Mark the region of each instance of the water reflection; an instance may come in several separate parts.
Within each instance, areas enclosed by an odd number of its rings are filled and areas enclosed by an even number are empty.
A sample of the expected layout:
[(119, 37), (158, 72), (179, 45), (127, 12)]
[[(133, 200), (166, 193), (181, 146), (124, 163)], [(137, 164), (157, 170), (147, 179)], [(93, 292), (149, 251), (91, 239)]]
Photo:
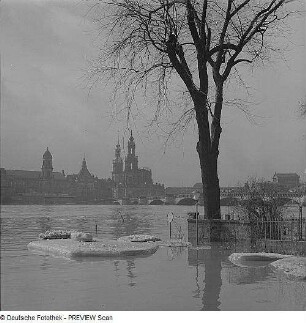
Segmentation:
[(51, 220), (49, 216), (41, 216), (36, 219), (36, 222), (40, 231), (41, 232), (50, 231), (52, 229), (52, 225)]
[(184, 247), (167, 247), (167, 254), (168, 260), (173, 260), (180, 256), (185, 252), (186, 248)]
[(135, 280), (137, 276), (136, 275), (134, 272), (135, 268), (135, 262), (132, 260), (127, 260), (127, 268), (126, 266), (127, 272), (127, 276), (129, 279), (129, 283), (127, 284), (131, 287), (132, 287), (136, 286), (136, 282)]
[[(233, 252), (216, 245), (212, 245), (210, 249), (188, 249), (188, 264), (195, 267), (195, 282), (196, 288), (192, 292), (193, 298), (200, 298), (202, 294), (202, 310), (209, 311), (216, 310), (220, 310), (221, 301), (220, 300), (220, 291), (225, 281), (231, 284), (239, 285), (246, 284), (255, 284), (267, 280), (269, 276), (274, 276), (273, 271), (268, 266), (262, 267), (239, 267), (231, 263), (228, 259), (228, 256)], [(204, 275), (204, 280), (201, 276), (201, 271)]]
[(152, 225), (150, 220), (147, 217), (152, 213), (148, 213), (148, 210), (143, 209), (141, 218), (139, 215), (139, 209), (132, 207), (123, 206), (112, 210), (111, 217), (113, 221), (110, 229), (112, 236), (116, 239), (123, 236), (134, 234), (144, 234), (142, 233), (151, 234), (150, 230)]
[[(218, 246), (212, 246), (211, 249), (189, 249), (188, 256), (188, 264), (196, 267), (195, 283), (196, 281), (196, 289), (193, 293), (193, 296), (199, 298), (202, 291), (203, 292), (202, 299), (202, 310), (209, 311), (215, 310), (219, 310), (220, 304), (220, 294), (222, 283), (221, 272), (222, 268), (221, 261), (223, 256)], [(199, 266), (200, 268), (204, 267), (205, 271), (205, 277), (203, 283), (203, 288), (201, 291), (201, 283), (199, 280)]]
[(207, 257), (208, 261), (205, 262), (205, 285), (202, 300), (203, 305), (202, 310), (210, 311), (213, 310), (219, 310), (220, 302), (219, 298), (222, 284), (221, 272), (222, 268), (221, 263), (221, 257), (220, 248), (212, 246), (211, 250), (207, 250)]
[(266, 280), (269, 275), (273, 274), (273, 273), (269, 266), (261, 267), (239, 267), (235, 265), (232, 265), (229, 261), (226, 263), (224, 263), (224, 268), (226, 268), (225, 273), (226, 278), (229, 283), (232, 284), (240, 285), (247, 284), (252, 284)]
[(114, 270), (116, 278), (118, 278), (120, 276), (119, 271), (119, 260), (116, 260), (113, 262), (114, 266)]
[(41, 270), (45, 271), (46, 270), (50, 269), (52, 266), (50, 261), (50, 257), (48, 256), (41, 256), (41, 261), (39, 266)]

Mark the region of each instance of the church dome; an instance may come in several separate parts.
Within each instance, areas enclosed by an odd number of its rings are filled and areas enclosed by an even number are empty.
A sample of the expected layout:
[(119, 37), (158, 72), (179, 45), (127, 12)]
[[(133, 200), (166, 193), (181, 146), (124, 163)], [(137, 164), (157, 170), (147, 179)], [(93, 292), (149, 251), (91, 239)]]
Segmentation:
[(52, 159), (52, 156), (49, 150), (48, 151), (48, 146), (47, 149), (43, 155), (43, 158), (46, 159)]

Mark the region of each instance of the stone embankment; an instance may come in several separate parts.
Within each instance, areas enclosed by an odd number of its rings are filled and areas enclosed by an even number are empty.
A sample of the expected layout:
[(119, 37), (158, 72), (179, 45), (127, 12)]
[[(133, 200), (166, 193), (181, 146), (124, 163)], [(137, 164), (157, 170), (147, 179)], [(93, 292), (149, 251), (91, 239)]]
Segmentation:
[(302, 280), (306, 280), (306, 257), (296, 257), (291, 255), (287, 255), (272, 253), (234, 253), (229, 256), (229, 260), (234, 264), (241, 267), (248, 267), (269, 266), (276, 272), (284, 275), (289, 278), (297, 279)]

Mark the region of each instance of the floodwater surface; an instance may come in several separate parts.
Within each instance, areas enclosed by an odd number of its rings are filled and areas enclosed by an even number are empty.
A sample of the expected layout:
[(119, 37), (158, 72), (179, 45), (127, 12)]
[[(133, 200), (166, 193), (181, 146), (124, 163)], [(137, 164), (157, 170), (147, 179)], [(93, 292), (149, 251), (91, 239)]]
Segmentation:
[(175, 310), (306, 310), (306, 282), (291, 281), (274, 273), (269, 266), (257, 267), (237, 267), (227, 259), (231, 251), (214, 246), (210, 249), (175, 248), (161, 247), (151, 256), (139, 258), (135, 257), (123, 259), (107, 258), (75, 260), (31, 253), (26, 247), (29, 242), (37, 239), (39, 233), (49, 230), (64, 229), (90, 232), (101, 238), (116, 239), (124, 235), (137, 234), (146, 234), (155, 235), (164, 240), (169, 239), (169, 227), (167, 221), (167, 214), (172, 211), (175, 217), (172, 229), (172, 236), (183, 236), (187, 241), (187, 212), (194, 211), (193, 207), (181, 206), (104, 206), (100, 205), (34, 206), (17, 206), (2, 206), (1, 211), (1, 310), (54, 310), (58, 311), (71, 310)]

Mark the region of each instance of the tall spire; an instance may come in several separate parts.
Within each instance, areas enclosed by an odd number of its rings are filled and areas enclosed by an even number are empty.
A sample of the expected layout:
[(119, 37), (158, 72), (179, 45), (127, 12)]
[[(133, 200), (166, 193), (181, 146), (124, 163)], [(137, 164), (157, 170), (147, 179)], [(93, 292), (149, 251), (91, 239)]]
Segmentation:
[(116, 159), (120, 158), (121, 150), (120, 143), (119, 142), (119, 138), (118, 136), (118, 140), (115, 151), (115, 155)]
[(128, 148), (127, 155), (125, 159), (125, 171), (137, 170), (138, 168), (138, 158), (135, 154), (135, 149), (136, 147), (132, 132), (132, 130), (131, 129), (130, 136), (130, 137), (128, 141)]
[(115, 159), (113, 160), (113, 164), (112, 179), (116, 184), (116, 185), (123, 182), (123, 161), (121, 157), (121, 149), (119, 141), (119, 132), (118, 135), (118, 139), (115, 150)]
[(82, 163), (82, 169), (87, 169), (86, 159), (85, 158), (85, 152), (84, 155)]

